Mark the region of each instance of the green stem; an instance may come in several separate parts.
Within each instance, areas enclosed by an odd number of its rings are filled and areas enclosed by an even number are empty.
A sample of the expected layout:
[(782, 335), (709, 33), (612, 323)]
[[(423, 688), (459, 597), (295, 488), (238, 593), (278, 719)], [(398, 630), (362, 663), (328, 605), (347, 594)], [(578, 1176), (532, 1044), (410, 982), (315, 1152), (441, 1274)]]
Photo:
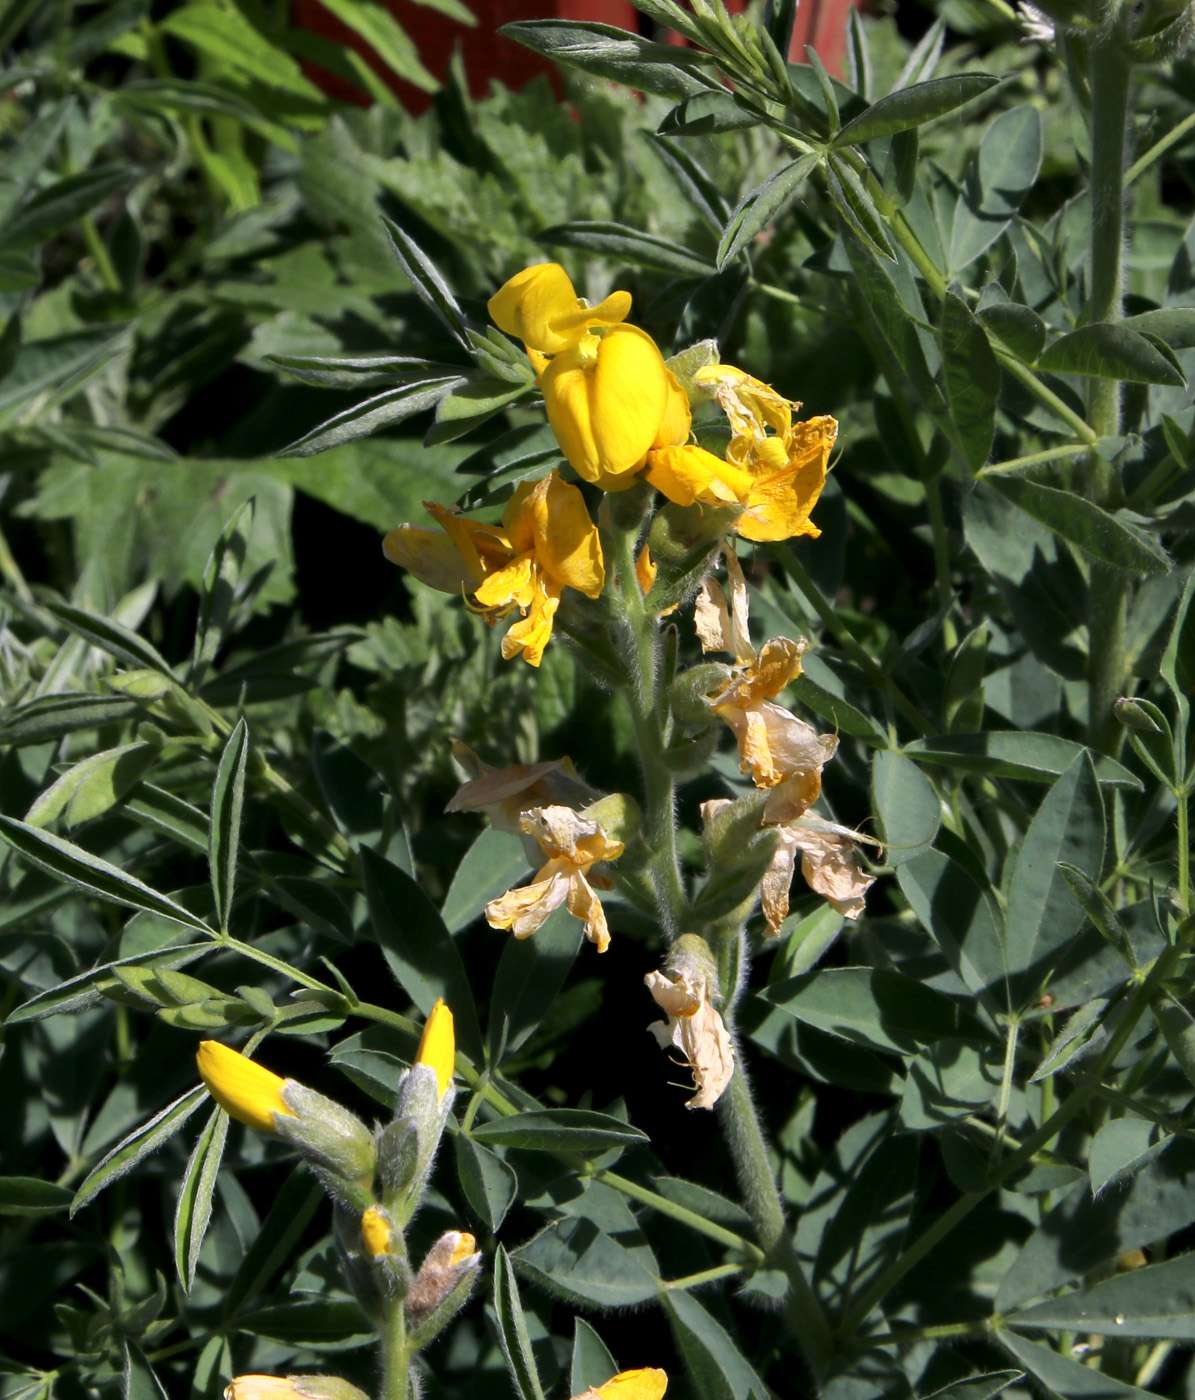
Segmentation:
[(401, 1301), (391, 1300), (388, 1306), (388, 1313), (380, 1330), (381, 1336), (383, 1371), (382, 1388), (379, 1400), (410, 1400), (409, 1369), (410, 1355), (407, 1347), (404, 1309)]
[(1007, 1028), (1005, 1056), (997, 1109), (997, 1131), (993, 1147), (993, 1159), (998, 1162), (1004, 1145), (1007, 1117), (1011, 1095), (1020, 1030), (1020, 1021), (1013, 1021)]
[(246, 958), (277, 971), (302, 986), (340, 998), (341, 994), (325, 984), (301, 972), (288, 963), (226, 934), (216, 935), (216, 940), (220, 946), (238, 953)]
[(627, 528), (611, 527), (608, 537), (614, 539), (616, 603), (628, 633), (624, 649), (629, 681), (625, 693), (635, 732), (644, 785), (643, 835), (651, 852), (648, 869), (655, 895), (660, 926), (670, 939), (682, 931), (688, 902), (683, 886), (676, 840), (675, 779), (665, 760), (667, 713), (667, 697), (660, 693), (660, 635), (657, 617), (648, 610), (636, 575), (635, 554), (639, 522)]
[(873, 1334), (856, 1342), (859, 1349), (868, 1349), (911, 1344), (919, 1341), (985, 1334), (991, 1331), (990, 1321), (986, 1318), (974, 1321), (935, 1325), (934, 1326), (901, 1328), (888, 1332)]
[(1161, 138), (1125, 171), (1124, 182), (1126, 187), (1132, 184), (1152, 165), (1195, 128), (1195, 112), (1181, 121), (1165, 136)]
[(808, 1281), (787, 1224), (740, 1054), (736, 1058), (734, 1072), (717, 1105), (723, 1121), (724, 1133), (736, 1165), (746, 1205), (768, 1257), (786, 1275), (789, 1285), (784, 1310), (817, 1381), (822, 1380), (834, 1353), (833, 1336), (820, 1303)]
[(1089, 443), (1065, 445), (979, 468), (975, 474), (978, 479), (994, 475), (1012, 475), (1053, 461), (1085, 455), (1089, 450)]
[(985, 1189), (965, 1194), (932, 1223), (925, 1232), (904, 1249), (899, 1257), (877, 1278), (844, 1319), (840, 1334), (850, 1339), (893, 1287), (990, 1194), (1036, 1156), (1092, 1099), (1103, 1076), (1111, 1069), (1157, 990), (1171, 974), (1185, 951), (1185, 942), (1166, 947), (1138, 985), (1130, 1003), (1092, 1073), (1090, 1082), (1076, 1089), (1030, 1137), (991, 1172)]
[(714, 1267), (673, 1281), (660, 1280), (661, 1286), (668, 1291), (683, 1291), (743, 1272), (742, 1264), (733, 1263)]
[[(1088, 323), (1113, 322), (1122, 319), (1124, 283), (1123, 261), (1126, 143), (1131, 62), (1126, 53), (1125, 19), (1121, 19), (1110, 34), (1090, 46), (1089, 65), (1091, 89), (1091, 272), (1087, 314)], [(1113, 753), (1122, 735), (1111, 708), (1122, 687), (1126, 666), (1126, 616), (1129, 581), (1127, 572), (1097, 563), (1091, 570), (1088, 605), (1089, 663), (1088, 685), (1089, 742), (1100, 751)], [(1121, 428), (1121, 386), (1118, 380), (1091, 378), (1088, 391), (1088, 419), (1099, 437), (1117, 436)], [(1093, 452), (1089, 458), (1089, 495), (1103, 509), (1115, 510), (1124, 502), (1119, 467)]]
[(603, 1183), (627, 1197), (638, 1201), (726, 1246), (742, 1253), (749, 1262), (757, 1264), (763, 1262), (765, 1255), (757, 1246), (731, 1231), (663, 1197), (657, 1193), (608, 1170), (600, 1170), (592, 1178)]
[(92, 217), (84, 214), (80, 220), (80, 226), (84, 239), (101, 281), (108, 290), (119, 292), (122, 288), (120, 279), (113, 264), (107, 248)]

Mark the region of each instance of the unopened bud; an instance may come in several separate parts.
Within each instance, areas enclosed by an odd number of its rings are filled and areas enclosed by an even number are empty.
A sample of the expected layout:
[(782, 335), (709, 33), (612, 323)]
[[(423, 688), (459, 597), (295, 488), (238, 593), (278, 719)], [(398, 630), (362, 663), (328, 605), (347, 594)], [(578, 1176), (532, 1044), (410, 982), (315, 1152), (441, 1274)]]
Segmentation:
[(294, 1375), (283, 1378), (263, 1375), (246, 1375), (234, 1379), (224, 1390), (224, 1400), (369, 1400), (364, 1392), (341, 1377), (318, 1375)]
[(425, 1345), (447, 1322), (464, 1303), (478, 1275), (481, 1257), (476, 1251), (474, 1237), (466, 1232), (449, 1231), (440, 1237), (428, 1252), (406, 1298), (406, 1316), (416, 1345)]
[(397, 1224), (404, 1225), (417, 1206), (422, 1187), (440, 1141), (454, 1096), (452, 1073), (456, 1055), (452, 1015), (445, 1003), (439, 999), (429, 1015), (413, 1066), (400, 1080), (396, 1100), (394, 1121), (379, 1134), (378, 1150), (383, 1202)]
[(1125, 728), (1143, 733), (1162, 734), (1165, 730), (1165, 721), (1158, 707), (1147, 701), (1128, 697), (1121, 697), (1115, 701), (1113, 707), (1116, 718)]
[(379, 1207), (371, 1206), (363, 1214), (361, 1224), (362, 1240), (367, 1254), (374, 1257), (391, 1253), (392, 1228), (386, 1215)]
[(715, 726), (719, 723), (710, 710), (709, 696), (724, 688), (733, 676), (730, 667), (719, 662), (708, 662), (691, 666), (677, 674), (669, 689), (669, 701), (673, 714), (682, 724), (703, 728)]
[(639, 835), (642, 817), (640, 806), (632, 796), (622, 793), (612, 793), (590, 804), (581, 810), (582, 816), (598, 823), (603, 833), (611, 840), (628, 844)]

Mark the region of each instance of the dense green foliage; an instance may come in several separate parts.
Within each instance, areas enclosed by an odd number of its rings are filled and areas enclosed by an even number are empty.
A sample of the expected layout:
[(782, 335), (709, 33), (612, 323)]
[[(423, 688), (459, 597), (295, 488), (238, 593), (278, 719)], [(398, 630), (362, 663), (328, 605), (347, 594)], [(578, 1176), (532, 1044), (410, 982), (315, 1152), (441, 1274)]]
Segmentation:
[[(217, 1397), (234, 1374), (334, 1369), (370, 1389), (373, 1333), (340, 1276), (322, 1192), (280, 1144), (228, 1123), (195, 1084), (196, 1039), (270, 1035), (260, 1058), (372, 1118), (388, 1114), (423, 1017), (445, 995), (469, 1069), (412, 1246), (469, 1227), (485, 1257), (477, 1297), (426, 1355), (428, 1396), (574, 1395), (623, 1366), (665, 1366), (676, 1397), (912, 1397), (1185, 1395), (1190, 1386), (1193, 1079), (1188, 805), (1195, 499), (1195, 241), (1190, 157), (1195, 81), (1183, 10), (1050, 4), (1062, 37), (1028, 44), (1003, 0), (950, 0), (915, 47), (887, 19), (851, 20), (847, 79), (780, 62), (791, 5), (751, 20), (649, 0), (643, 11), (694, 41), (681, 50), (587, 26), (523, 23), (517, 37), (565, 62), (565, 103), (544, 82), (474, 100), (460, 72), (413, 118), (365, 66), (286, 24), (283, 5), (0, 3), (0, 705), (0, 963), (5, 1019), (0, 1076), (0, 1396)], [(500, 636), (453, 597), (409, 584), (381, 557), (380, 535), (435, 498), (496, 516), (514, 484), (560, 464), (520, 348), (487, 326), (484, 301), (515, 270), (557, 257), (592, 301), (620, 286), (666, 354), (715, 338), (724, 358), (842, 424), (815, 538), (740, 548), (758, 634), (811, 641), (788, 702), (841, 739), (821, 810), (888, 843), (863, 917), (851, 923), (802, 890), (777, 945), (746, 919), (747, 987), (727, 995), (791, 1227), (773, 1235), (728, 1115), (689, 1113), (645, 1027), (656, 1015), (641, 982), (663, 951), (656, 908), (632, 868), (605, 899), (614, 943), (601, 961), (563, 911), (526, 943), (486, 927), (481, 910), (527, 871), (516, 839), (443, 809), (455, 786), (452, 737), (497, 765), (569, 756), (596, 787), (639, 794), (641, 753), (619, 688), (558, 631), (539, 670), (500, 657)], [(723, 860), (699, 841), (698, 803), (749, 789), (729, 742), (677, 789), (693, 928)], [(379, 31), (370, 0), (339, 0), (401, 76), (429, 85), (400, 30)], [(303, 73), (301, 58), (338, 70), (372, 105), (331, 104)], [(687, 605), (674, 619), (681, 666), (700, 660)]]

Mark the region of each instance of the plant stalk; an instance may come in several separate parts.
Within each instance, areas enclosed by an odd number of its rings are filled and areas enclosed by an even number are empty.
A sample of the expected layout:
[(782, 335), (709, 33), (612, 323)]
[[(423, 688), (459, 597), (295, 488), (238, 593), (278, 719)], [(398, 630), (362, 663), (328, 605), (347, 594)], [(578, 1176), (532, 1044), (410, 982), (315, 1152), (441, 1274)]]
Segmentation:
[(738, 1171), (745, 1202), (770, 1262), (784, 1272), (789, 1284), (784, 1310), (816, 1380), (821, 1383), (834, 1353), (833, 1337), (823, 1309), (806, 1276), (787, 1224), (740, 1053), (736, 1058), (734, 1073), (718, 1104), (725, 1135)]
[[(1123, 317), (1125, 165), (1131, 61), (1127, 55), (1125, 21), (1122, 16), (1109, 33), (1091, 44), (1089, 55), (1091, 95), (1091, 272), (1087, 314), (1088, 323), (1117, 322)], [(1122, 735), (1111, 708), (1122, 686), (1126, 668), (1126, 615), (1130, 578), (1126, 572), (1098, 563), (1091, 570), (1088, 607), (1089, 659), (1088, 687), (1090, 744), (1102, 752), (1114, 753)], [(1089, 382), (1087, 416), (1093, 430), (1102, 438), (1121, 434), (1121, 383), (1116, 380), (1093, 377)], [(1112, 512), (1124, 504), (1119, 466), (1093, 451), (1088, 458), (1089, 494), (1094, 503)]]
[(383, 1373), (380, 1400), (410, 1400), (409, 1375), (410, 1358), (406, 1338), (404, 1309), (401, 1301), (392, 1300), (389, 1305), (387, 1315), (380, 1330), (381, 1334)]

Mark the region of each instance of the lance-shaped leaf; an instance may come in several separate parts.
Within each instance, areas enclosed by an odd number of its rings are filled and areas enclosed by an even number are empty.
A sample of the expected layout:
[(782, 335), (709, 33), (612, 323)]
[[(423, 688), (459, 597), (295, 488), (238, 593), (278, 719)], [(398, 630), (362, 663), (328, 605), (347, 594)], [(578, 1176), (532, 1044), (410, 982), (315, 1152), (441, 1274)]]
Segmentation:
[(1000, 368), (983, 328), (962, 299), (950, 291), (943, 298), (940, 335), (944, 385), (949, 412), (964, 459), (973, 471), (987, 463), (995, 432), (995, 410), (1001, 382)]
[(417, 294), (465, 350), (469, 349), (465, 316), (439, 270), (409, 235), (391, 219), (384, 217), (383, 221), (394, 252)]
[(1006, 1315), (1005, 1321), (1014, 1327), (1055, 1328), (1129, 1338), (1195, 1339), (1195, 1254), (1187, 1254), (1163, 1263), (1133, 1270), (1087, 1288)]
[(220, 757), (212, 789), (209, 835), (209, 868), (217, 918), (221, 929), (226, 929), (235, 889), (246, 770), (250, 739), (243, 716), (230, 733)]
[(70, 1208), (72, 1216), (113, 1182), (126, 1174), (141, 1161), (160, 1147), (206, 1102), (207, 1094), (204, 1085), (196, 1085), (146, 1122), (138, 1126), (101, 1159), (84, 1180), (75, 1194)]
[(463, 374), (418, 380), (384, 392), (338, 413), (282, 450), (280, 456), (305, 457), (368, 435), (435, 407), (444, 396), (457, 386), (466, 382)]
[(212, 1199), (224, 1151), (230, 1119), (224, 1109), (216, 1108), (200, 1137), (188, 1162), (180, 1188), (174, 1223), (174, 1253), (178, 1274), (185, 1290), (190, 1293), (200, 1252), (212, 1213)]
[(522, 1112), (473, 1128), (472, 1135), (476, 1140), (493, 1145), (541, 1151), (598, 1152), (610, 1147), (625, 1147), (649, 1141), (647, 1134), (618, 1118), (590, 1110), (568, 1109), (549, 1109)]
[(546, 228), (537, 234), (537, 241), (549, 245), (584, 248), (648, 268), (685, 276), (707, 276), (716, 270), (710, 261), (691, 252), (673, 240), (658, 237), (612, 221), (578, 221)]
[(46, 603), (47, 609), (72, 632), (103, 651), (138, 668), (156, 670), (173, 679), (170, 665), (151, 644), (115, 620), (58, 600), (51, 600)]
[(796, 196), (810, 174), (823, 157), (817, 151), (803, 155), (783, 167), (744, 196), (726, 223), (717, 252), (717, 266), (720, 270), (746, 248), (762, 229), (780, 214)]
[(498, 1245), (494, 1265), (494, 1302), (499, 1331), (499, 1337), (511, 1380), (521, 1400), (544, 1400), (544, 1394), (533, 1355), (524, 1312), (513, 1267), (503, 1246)]
[(983, 93), (999, 81), (995, 76), (983, 74), (966, 74), (935, 79), (900, 89), (879, 100), (842, 127), (831, 142), (835, 149), (858, 144), (914, 127), (946, 114)]
[(153, 912), (209, 934), (213, 932), (206, 923), (186, 909), (119, 868), (80, 847), (53, 834), (8, 817), (0, 816), (0, 834), (31, 863), (101, 899)]
[(1019, 477), (995, 477), (992, 483), (999, 492), (1025, 512), (1096, 560), (1127, 571), (1150, 574), (1168, 573), (1172, 561), (1160, 544), (1139, 529), (1074, 492), (1061, 490)]
[(1100, 322), (1084, 326), (1063, 336), (1048, 347), (1039, 360), (1038, 367), (1043, 370), (1130, 382), (1165, 385), (1182, 388), (1186, 385), (1185, 377), (1171, 355), (1146, 335), (1121, 323)]
[(250, 498), (235, 513), (222, 530), (205, 569), (189, 679), (192, 690), (202, 684), (208, 667), (214, 659), (230, 616), (246, 555), (255, 512), (255, 498)]
[(611, 25), (556, 19), (521, 20), (503, 26), (500, 33), (549, 58), (641, 91), (679, 100), (714, 87), (717, 81), (694, 73), (698, 64), (711, 62), (704, 53), (653, 42)]

